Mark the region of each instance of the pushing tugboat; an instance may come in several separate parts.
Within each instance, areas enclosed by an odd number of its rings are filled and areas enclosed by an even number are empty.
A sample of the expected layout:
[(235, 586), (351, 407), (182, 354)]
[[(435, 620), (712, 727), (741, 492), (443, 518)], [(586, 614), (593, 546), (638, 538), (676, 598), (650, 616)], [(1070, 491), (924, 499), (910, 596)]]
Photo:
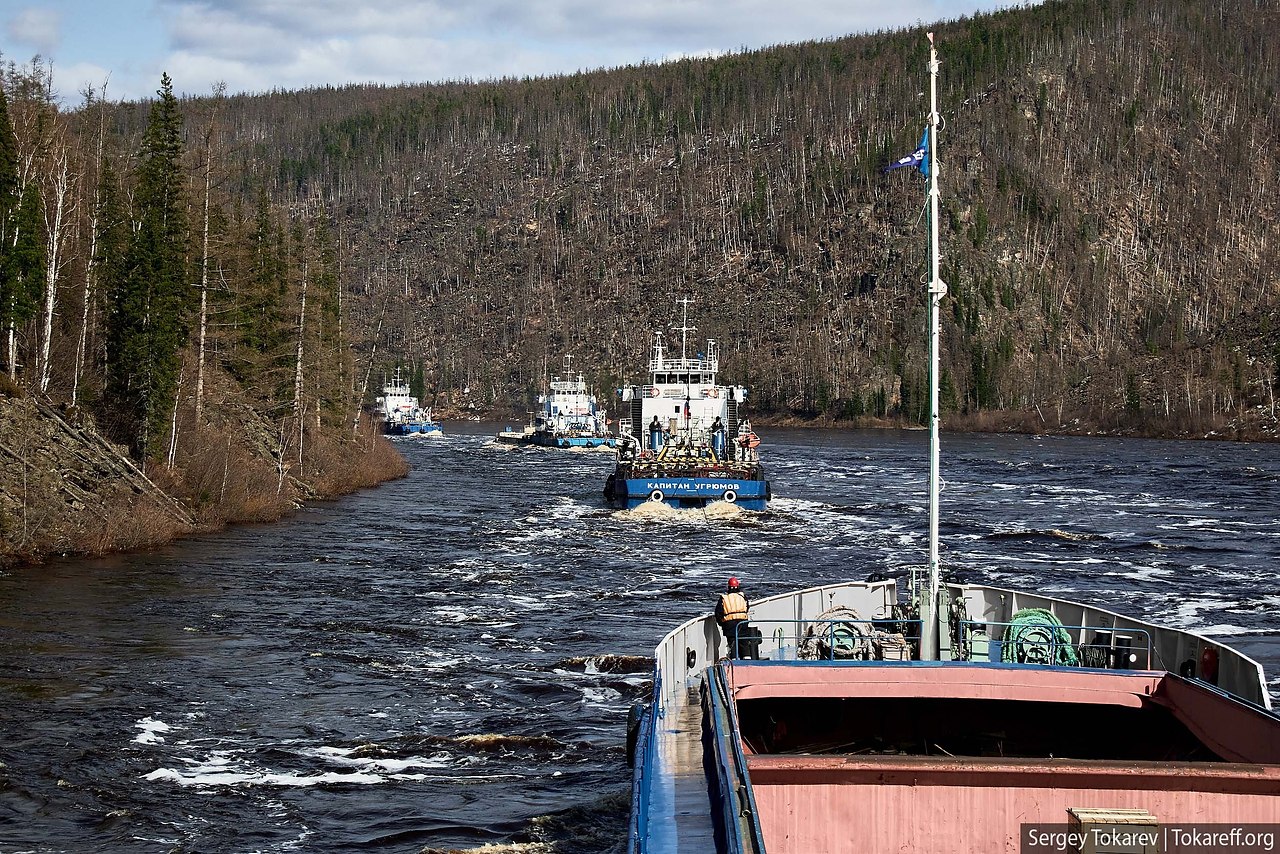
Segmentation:
[(595, 396), (591, 394), (583, 373), (579, 371), (575, 380), (571, 368), (572, 356), (565, 356), (565, 377), (555, 376), (550, 383), (548, 393), (539, 396), (540, 410), (531, 415), (530, 423), (521, 431), (505, 430), (497, 436), (498, 443), (565, 449), (606, 449), (615, 447), (616, 441), (609, 431), (607, 412), (598, 408)]
[(603, 495), (612, 505), (631, 510), (653, 501), (676, 509), (700, 508), (719, 500), (750, 510), (763, 511), (772, 495), (759, 458), (760, 440), (741, 411), (748, 391), (743, 387), (718, 384), (718, 352), (715, 340), (707, 340), (707, 352), (688, 357), (688, 302), (684, 298), (679, 358), (668, 357), (661, 333), (657, 333), (649, 366), (649, 384), (619, 390), (623, 405), (615, 469), (606, 482)]

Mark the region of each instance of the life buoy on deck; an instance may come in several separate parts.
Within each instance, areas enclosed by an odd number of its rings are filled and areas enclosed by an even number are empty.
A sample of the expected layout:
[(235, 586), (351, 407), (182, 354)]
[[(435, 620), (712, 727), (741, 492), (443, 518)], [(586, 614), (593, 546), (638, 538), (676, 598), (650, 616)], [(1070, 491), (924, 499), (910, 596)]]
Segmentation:
[(664, 499), (664, 493), (660, 490), (655, 489), (649, 493), (648, 498), (649, 501), (657, 502), (661, 503)]
[(656, 387), (651, 387), (648, 392), (648, 396), (652, 398), (657, 398), (660, 394), (660, 390)]
[(723, 495), (723, 499), (725, 502), (732, 503), (736, 502), (737, 496), (734, 490), (730, 489), (725, 491)]

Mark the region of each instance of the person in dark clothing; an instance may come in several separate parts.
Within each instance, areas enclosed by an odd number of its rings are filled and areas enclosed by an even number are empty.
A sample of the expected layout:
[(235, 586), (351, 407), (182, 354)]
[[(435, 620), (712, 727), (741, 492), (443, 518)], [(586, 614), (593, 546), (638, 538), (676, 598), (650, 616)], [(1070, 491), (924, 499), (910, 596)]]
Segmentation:
[(747, 646), (744, 642), (749, 606), (749, 601), (736, 577), (732, 577), (727, 581), (726, 590), (718, 599), (715, 610), (715, 618), (725, 637), (731, 658), (743, 658)]
[(655, 415), (648, 428), (649, 436), (649, 449), (655, 453), (661, 449), (663, 438), (663, 429), (660, 423), (657, 415)]
[(726, 430), (720, 416), (717, 416), (709, 431), (710, 435), (712, 449), (716, 457), (723, 459), (725, 457), (726, 435)]

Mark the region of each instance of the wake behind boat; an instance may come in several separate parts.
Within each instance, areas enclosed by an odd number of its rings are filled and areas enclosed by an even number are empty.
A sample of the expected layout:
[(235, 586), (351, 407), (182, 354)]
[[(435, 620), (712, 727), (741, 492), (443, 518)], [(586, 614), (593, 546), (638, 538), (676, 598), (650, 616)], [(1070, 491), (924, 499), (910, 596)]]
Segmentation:
[(624, 409), (615, 468), (604, 486), (605, 499), (619, 508), (634, 509), (652, 501), (676, 508), (701, 508), (714, 501), (723, 501), (750, 510), (765, 510), (771, 497), (770, 484), (765, 478), (758, 451), (760, 440), (740, 410), (748, 394), (744, 387), (720, 385), (718, 381), (718, 350), (715, 340), (708, 340), (706, 352), (689, 359), (687, 350), (688, 298), (682, 301), (684, 309), (680, 359), (668, 357), (661, 333), (657, 334), (649, 366), (649, 384), (619, 390)]
[(846, 851), (974, 854), (1085, 851), (1188, 852), (1262, 850), (1269, 847), (1206, 847), (1206, 834), (1248, 832), (1280, 821), (1280, 718), (1273, 711), (1261, 665), (1241, 653), (1196, 633), (1152, 624), (1096, 607), (1012, 589), (941, 582), (939, 552), (938, 307), (947, 290), (939, 275), (936, 76), (939, 64), (930, 33), (931, 109), (926, 143), (898, 164), (916, 166), (928, 177), (931, 241), (929, 561), (902, 590), (893, 578), (804, 589), (756, 601), (727, 640), (709, 615), (679, 625), (655, 648), (653, 697), (632, 711), (628, 755), (635, 756), (629, 852), (765, 852), (781, 854)]

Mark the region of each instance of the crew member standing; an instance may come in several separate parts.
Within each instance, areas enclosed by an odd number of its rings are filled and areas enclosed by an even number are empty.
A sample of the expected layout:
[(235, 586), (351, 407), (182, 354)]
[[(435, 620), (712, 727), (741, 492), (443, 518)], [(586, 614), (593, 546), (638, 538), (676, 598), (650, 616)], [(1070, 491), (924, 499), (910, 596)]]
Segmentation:
[(650, 445), (649, 449), (655, 453), (661, 449), (663, 434), (663, 429), (660, 423), (657, 415), (655, 415), (648, 428), (650, 440)]
[(726, 431), (720, 416), (717, 416), (710, 429), (711, 447), (717, 458), (723, 459), (725, 457)]
[(725, 593), (721, 594), (715, 607), (715, 617), (724, 635), (732, 658), (742, 658), (740, 652), (746, 646), (743, 642), (743, 631), (746, 627), (749, 605), (748, 597), (742, 591), (739, 581), (736, 577), (731, 577), (727, 583)]

